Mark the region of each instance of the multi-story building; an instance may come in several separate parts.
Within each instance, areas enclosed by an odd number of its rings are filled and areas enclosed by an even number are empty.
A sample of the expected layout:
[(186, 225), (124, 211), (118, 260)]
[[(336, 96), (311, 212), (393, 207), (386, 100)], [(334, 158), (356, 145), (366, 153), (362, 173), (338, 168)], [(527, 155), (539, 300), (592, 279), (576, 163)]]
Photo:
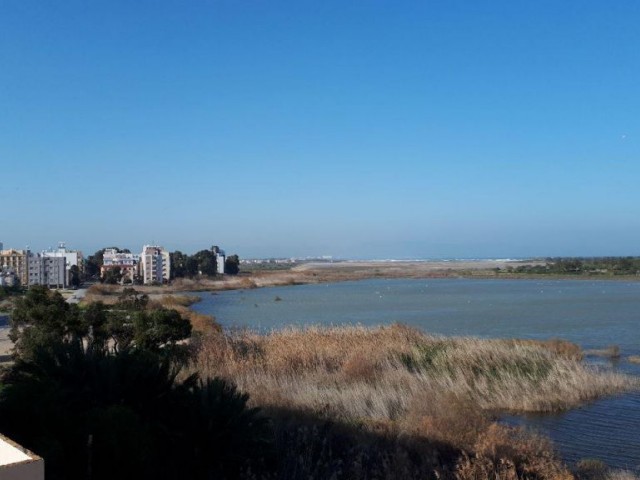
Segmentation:
[(121, 282), (126, 283), (133, 282), (140, 274), (139, 270), (140, 256), (136, 254), (120, 252), (116, 249), (111, 248), (104, 251), (103, 258), (103, 264), (100, 271), (101, 277), (104, 277), (108, 271), (118, 267), (122, 276)]
[(220, 274), (224, 274), (225, 272), (225, 266), (226, 256), (224, 251), (223, 250), (219, 250), (216, 254), (216, 265), (217, 273)]
[(83, 257), (82, 252), (74, 250), (68, 250), (66, 247), (64, 242), (60, 242), (57, 249), (50, 249), (42, 252), (42, 256), (46, 257), (61, 258), (65, 258), (66, 270), (66, 283), (70, 284), (70, 270), (72, 266), (77, 266), (81, 272), (83, 268)]
[(29, 250), (24, 250), (8, 249), (6, 250), (0, 250), (0, 267), (6, 267), (12, 270), (17, 276), (22, 285), (28, 285), (28, 262)]
[(66, 261), (64, 257), (47, 257), (40, 254), (33, 254), (28, 256), (28, 280), (27, 285), (41, 285), (53, 288), (64, 288), (67, 286), (66, 279)]
[(19, 283), (18, 277), (12, 269), (8, 267), (0, 267), (0, 287), (13, 287)]
[(160, 246), (145, 245), (140, 256), (141, 260), (141, 267), (143, 280), (143, 284), (162, 283), (169, 282), (170, 276), (170, 257), (169, 252)]
[(215, 254), (216, 262), (216, 274), (225, 274), (225, 265), (226, 255), (224, 251), (217, 246), (212, 246), (211, 251)]

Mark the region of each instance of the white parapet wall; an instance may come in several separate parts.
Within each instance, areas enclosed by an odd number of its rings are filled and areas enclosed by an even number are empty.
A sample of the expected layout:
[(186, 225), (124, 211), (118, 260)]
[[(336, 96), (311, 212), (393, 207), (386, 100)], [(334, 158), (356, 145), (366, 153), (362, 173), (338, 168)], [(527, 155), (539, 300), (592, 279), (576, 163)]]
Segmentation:
[(44, 480), (44, 460), (31, 452), (23, 448), (14, 442), (0, 434), (0, 480)]

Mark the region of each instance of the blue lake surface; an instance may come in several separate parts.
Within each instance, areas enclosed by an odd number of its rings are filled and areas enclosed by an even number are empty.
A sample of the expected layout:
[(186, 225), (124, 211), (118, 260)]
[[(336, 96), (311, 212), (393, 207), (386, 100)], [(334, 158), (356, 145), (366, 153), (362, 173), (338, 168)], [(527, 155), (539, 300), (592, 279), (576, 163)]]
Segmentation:
[[(536, 339), (561, 338), (575, 342), (587, 349), (601, 348), (614, 344), (621, 348), (622, 360), (615, 362), (594, 358), (588, 359), (604, 368), (609, 368), (640, 376), (640, 366), (625, 361), (625, 357), (640, 354), (640, 282), (610, 281), (550, 280), (401, 279), (397, 280), (369, 280), (328, 284), (293, 286), (199, 294), (203, 301), (193, 306), (196, 311), (213, 315), (225, 327), (245, 327), (267, 331), (291, 325), (334, 325), (351, 324), (378, 325), (398, 322), (417, 327), (428, 333), (448, 335), (467, 335), (496, 338), (531, 338)], [(566, 460), (572, 462), (582, 458), (599, 458), (614, 467), (640, 471), (640, 392), (606, 398), (580, 408), (558, 414), (509, 417), (507, 421), (529, 426), (551, 437)]]

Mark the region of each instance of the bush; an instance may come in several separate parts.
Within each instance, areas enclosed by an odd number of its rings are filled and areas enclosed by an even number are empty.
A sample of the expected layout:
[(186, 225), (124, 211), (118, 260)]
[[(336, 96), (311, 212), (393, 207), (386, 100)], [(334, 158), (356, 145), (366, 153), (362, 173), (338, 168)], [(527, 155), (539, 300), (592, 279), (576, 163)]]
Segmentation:
[(271, 427), (256, 409), (247, 408), (248, 396), (238, 392), (233, 384), (219, 379), (200, 380), (195, 374), (178, 381), (178, 376), (191, 350), (184, 341), (191, 334), (191, 324), (175, 310), (148, 307), (148, 298), (132, 289), (125, 290), (118, 303), (108, 310), (102, 303), (93, 303), (82, 309), (66, 303), (60, 295), (43, 288), (34, 288), (18, 302), (12, 316), (11, 335), (15, 342), (14, 364), (0, 378), (0, 430), (44, 458), (47, 466), (47, 479), (142, 479), (187, 478), (192, 479), (237, 478), (245, 471), (260, 471), (270, 460)]
[(175, 381), (179, 370), (166, 360), (146, 351), (125, 352), (114, 355), (86, 350), (78, 344), (59, 344), (53, 349), (36, 351), (32, 360), (19, 360), (3, 380), (4, 387), (0, 395), (0, 429), (27, 448), (36, 452), (45, 459), (48, 479), (92, 479), (133, 478), (139, 479), (178, 478), (200, 479), (237, 477), (246, 469), (258, 470), (270, 460), (270, 427), (257, 409), (247, 409), (247, 395), (240, 394), (232, 384), (218, 379), (201, 381), (194, 375), (181, 382)]

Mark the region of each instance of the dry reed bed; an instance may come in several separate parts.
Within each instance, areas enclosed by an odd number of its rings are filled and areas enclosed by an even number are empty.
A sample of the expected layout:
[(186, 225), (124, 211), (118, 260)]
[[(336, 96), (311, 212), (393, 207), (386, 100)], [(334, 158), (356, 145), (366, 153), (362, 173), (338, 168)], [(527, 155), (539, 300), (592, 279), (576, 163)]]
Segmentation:
[(414, 404), (445, 396), (469, 401), (483, 410), (523, 412), (543, 412), (567, 409), (601, 396), (616, 393), (637, 386), (637, 381), (627, 376), (598, 370), (582, 363), (579, 349), (570, 343), (558, 341), (545, 342), (434, 337), (404, 326), (369, 328), (359, 327), (290, 329), (264, 335), (248, 332), (238, 332), (212, 337), (203, 343), (198, 360), (198, 368), (202, 373), (230, 378), (251, 395), (256, 404), (284, 406), (331, 412), (331, 416), (351, 421), (362, 419), (395, 420), (405, 417)]
[[(576, 478), (558, 457), (548, 440), (524, 431), (497, 423), (493, 415), (496, 411), (539, 412), (569, 408), (604, 395), (638, 387), (637, 380), (583, 365), (580, 347), (565, 341), (487, 340), (430, 336), (401, 325), (374, 328), (354, 327), (289, 329), (261, 335), (247, 331), (229, 332), (202, 336), (195, 367), (201, 375), (221, 376), (231, 380), (251, 396), (251, 404), (265, 408), (274, 417), (277, 434), (277, 446), (285, 465), (293, 466), (293, 473), (282, 474), (279, 478), (448, 478), (460, 480), (491, 478), (515, 479), (536, 478), (570, 479)], [(345, 425), (352, 429), (349, 434), (318, 423), (307, 426), (300, 420), (280, 412), (297, 412), (327, 421), (329, 425)], [(383, 440), (377, 447), (366, 434)], [(612, 472), (603, 470), (603, 478), (614, 478)], [(577, 478), (595, 478), (578, 473)]]

